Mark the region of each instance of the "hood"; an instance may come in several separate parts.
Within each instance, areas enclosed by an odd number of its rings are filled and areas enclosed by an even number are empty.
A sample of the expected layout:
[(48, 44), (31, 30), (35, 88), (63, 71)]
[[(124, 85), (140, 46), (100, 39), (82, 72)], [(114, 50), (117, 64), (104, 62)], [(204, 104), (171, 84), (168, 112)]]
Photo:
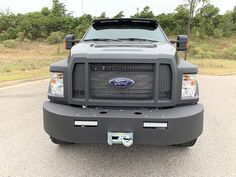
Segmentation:
[(106, 43), (89, 43), (85, 42), (87, 43), (80, 43), (74, 46), (71, 50), (71, 55), (81, 56), (96, 55), (124, 55), (152, 55), (161, 55), (174, 56), (176, 52), (176, 50), (174, 46), (169, 43), (110, 43), (112, 42)]

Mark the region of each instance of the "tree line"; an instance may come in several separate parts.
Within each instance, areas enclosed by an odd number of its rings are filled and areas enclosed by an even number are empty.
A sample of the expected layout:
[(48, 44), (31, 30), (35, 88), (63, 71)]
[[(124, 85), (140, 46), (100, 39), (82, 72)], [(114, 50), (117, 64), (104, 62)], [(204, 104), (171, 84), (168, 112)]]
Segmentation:
[[(74, 17), (72, 13), (68, 12), (65, 5), (58, 0), (53, 0), (53, 5), (51, 9), (44, 7), (38, 12), (33, 12), (25, 14), (14, 14), (10, 12), (0, 12), (0, 41), (12, 39), (20, 41), (27, 40), (32, 40), (47, 39), (53, 43), (59, 42), (65, 34), (74, 34), (79, 38), (81, 38), (94, 18), (108, 18), (104, 11), (100, 16), (96, 17), (89, 14), (85, 14), (80, 17)], [(150, 18), (157, 19), (165, 31), (168, 35), (187, 34), (189, 25), (190, 35), (202, 38), (210, 36), (219, 37), (231, 35), (236, 32), (236, 7), (222, 15), (219, 12), (219, 8), (216, 7), (208, 2), (204, 2), (200, 8), (192, 9), (192, 5), (188, 3), (180, 5), (171, 13), (163, 13), (156, 16), (150, 8), (151, 7), (146, 6), (139, 12), (131, 16), (134, 18)], [(112, 18), (123, 18), (125, 12), (121, 11)], [(191, 2), (195, 0), (187, 0)], [(191, 16), (191, 21), (189, 20)], [(191, 26), (188, 24), (191, 23)]]

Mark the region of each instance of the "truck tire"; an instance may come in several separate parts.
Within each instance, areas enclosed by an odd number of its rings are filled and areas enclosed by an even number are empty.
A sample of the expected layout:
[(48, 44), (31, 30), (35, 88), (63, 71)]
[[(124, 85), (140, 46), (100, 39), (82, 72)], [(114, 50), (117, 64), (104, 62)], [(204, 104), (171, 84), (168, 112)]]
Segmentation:
[(50, 137), (51, 141), (55, 144), (60, 145), (70, 145), (75, 144), (73, 143), (62, 141), (53, 137)]
[(181, 144), (172, 145), (174, 146), (179, 147), (190, 147), (194, 146), (197, 141), (197, 139), (192, 140)]

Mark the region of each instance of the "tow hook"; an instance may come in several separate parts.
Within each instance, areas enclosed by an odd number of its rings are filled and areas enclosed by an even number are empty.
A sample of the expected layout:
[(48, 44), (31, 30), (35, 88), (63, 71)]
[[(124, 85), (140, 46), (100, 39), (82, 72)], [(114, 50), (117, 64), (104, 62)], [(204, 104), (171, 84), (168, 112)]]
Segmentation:
[(112, 132), (108, 132), (108, 143), (109, 145), (118, 144), (122, 144), (126, 147), (130, 147), (133, 143), (133, 133), (128, 133)]
[(124, 136), (122, 140), (123, 145), (127, 147), (130, 147), (133, 143), (133, 138), (132, 138), (129, 136)]

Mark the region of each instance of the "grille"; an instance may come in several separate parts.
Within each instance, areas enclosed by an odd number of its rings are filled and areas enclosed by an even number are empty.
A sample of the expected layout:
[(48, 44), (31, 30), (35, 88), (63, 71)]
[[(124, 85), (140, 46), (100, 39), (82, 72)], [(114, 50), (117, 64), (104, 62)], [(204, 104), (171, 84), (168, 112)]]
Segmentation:
[[(172, 80), (173, 82), (171, 65), (166, 63), (159, 64), (159, 69), (157, 72), (155, 69), (155, 64), (120, 63), (91, 63), (87, 65), (83, 63), (78, 63), (74, 66), (72, 82), (73, 86), (73, 98), (79, 99), (85, 102), (85, 97), (86, 93), (89, 97), (87, 98), (98, 99), (110, 99), (119, 101), (122, 100), (141, 101), (154, 99), (154, 95), (155, 85), (158, 87), (158, 95), (157, 93), (158, 100), (172, 100)], [(122, 88), (111, 86), (109, 83), (110, 79), (119, 78), (119, 77), (132, 79), (136, 83), (130, 87), (126, 88)], [(159, 82), (155, 84), (155, 79), (157, 77)], [(89, 73), (89, 76), (86, 76), (86, 73)], [(86, 87), (86, 82), (89, 84)], [(88, 78), (87, 82), (86, 78)]]
[(159, 75), (159, 85), (158, 83), (159, 91), (159, 95), (158, 93), (159, 100), (170, 100), (172, 95), (171, 96), (172, 91), (171, 93), (172, 85), (172, 75), (171, 66), (168, 64), (160, 64)]
[(73, 76), (73, 97), (81, 99), (85, 98), (85, 64), (79, 63), (81, 64), (76, 64), (74, 69)]
[[(107, 99), (130, 100), (149, 100), (153, 99), (154, 81), (154, 64), (139, 64), (131, 63), (133, 64), (125, 63), (118, 64), (116, 63), (93, 63), (89, 65), (90, 73), (90, 79), (89, 83), (90, 91), (90, 97), (94, 99)], [(126, 88), (122, 88), (111, 86), (109, 83), (110, 80), (115, 78), (119, 78), (119, 77), (132, 79), (136, 83), (130, 87)]]

